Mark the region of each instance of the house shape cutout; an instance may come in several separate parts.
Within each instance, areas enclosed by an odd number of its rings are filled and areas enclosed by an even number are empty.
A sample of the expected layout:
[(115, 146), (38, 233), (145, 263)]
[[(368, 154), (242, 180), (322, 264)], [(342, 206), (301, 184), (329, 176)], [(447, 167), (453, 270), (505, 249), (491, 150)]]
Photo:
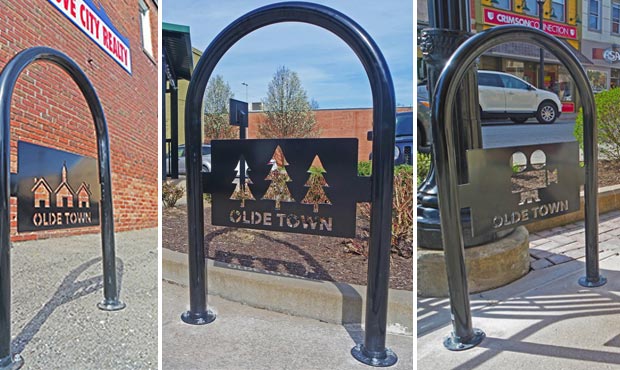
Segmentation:
[(35, 176), (34, 181), (34, 185), (31, 190), (34, 195), (34, 208), (50, 208), (50, 202), (51, 198), (52, 190), (46, 180), (42, 177), (37, 179)]
[(77, 193), (78, 208), (89, 208), (90, 206), (90, 197), (92, 194), (89, 187), (90, 186), (83, 182), (82, 183), (78, 189), (76, 195)]
[(68, 183), (67, 180), (67, 172), (66, 163), (63, 163), (62, 172), (62, 181), (58, 186), (55, 191), (56, 197), (56, 207), (61, 208), (69, 208), (73, 207), (75, 193)]

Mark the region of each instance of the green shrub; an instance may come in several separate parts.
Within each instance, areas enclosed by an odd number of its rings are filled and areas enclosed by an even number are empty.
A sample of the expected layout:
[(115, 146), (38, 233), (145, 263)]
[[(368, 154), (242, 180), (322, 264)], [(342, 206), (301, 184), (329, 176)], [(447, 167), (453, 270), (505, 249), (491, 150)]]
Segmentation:
[(361, 161), (359, 162), (358, 163), (358, 176), (371, 176), (372, 170), (372, 162), (370, 161)]
[(417, 182), (418, 186), (425, 180), (428, 173), (430, 169), (431, 162), (431, 158), (430, 154), (417, 153)]
[[(616, 88), (598, 93), (595, 97), (596, 112), (598, 129), (598, 140), (600, 153), (608, 159), (613, 160), (620, 160), (620, 89)], [(583, 150), (583, 112), (581, 107), (575, 123), (574, 135)]]
[(183, 188), (175, 185), (173, 182), (167, 181), (163, 183), (162, 190), (163, 199), (164, 207), (169, 208), (174, 207), (177, 201), (182, 198), (185, 192)]

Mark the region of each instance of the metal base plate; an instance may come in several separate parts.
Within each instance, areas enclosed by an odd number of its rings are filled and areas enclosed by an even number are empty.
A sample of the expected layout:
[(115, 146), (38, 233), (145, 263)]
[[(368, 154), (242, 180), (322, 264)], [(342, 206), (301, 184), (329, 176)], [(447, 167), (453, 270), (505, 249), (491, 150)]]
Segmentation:
[(454, 351), (461, 351), (473, 348), (482, 342), (486, 335), (482, 330), (474, 328), (473, 331), (473, 335), (470, 339), (466, 341), (462, 341), (461, 338), (454, 336), (454, 332), (443, 341), (444, 347), (445, 347), (449, 350)]
[(393, 351), (386, 347), (382, 356), (371, 356), (365, 349), (363, 344), (357, 344), (351, 351), (352, 356), (357, 360), (367, 365), (377, 367), (388, 367), (394, 365), (398, 360), (397, 356)]
[(2, 359), (0, 359), (0, 370), (15, 370), (19, 369), (24, 365), (24, 361), (20, 354), (14, 354), (6, 357)]
[(599, 287), (607, 283), (607, 279), (601, 275), (599, 275), (599, 279), (598, 280), (594, 282), (588, 281), (587, 275), (578, 279), (579, 286), (580, 285), (584, 287)]
[(205, 312), (196, 314), (190, 311), (184, 312), (181, 316), (181, 320), (187, 324), (196, 325), (203, 325), (208, 324), (212, 322), (216, 319), (216, 316), (210, 309)]
[(125, 303), (119, 300), (113, 301), (109, 301), (104, 299), (104, 300), (97, 304), (97, 307), (102, 310), (107, 311), (116, 311), (124, 309), (127, 305)]

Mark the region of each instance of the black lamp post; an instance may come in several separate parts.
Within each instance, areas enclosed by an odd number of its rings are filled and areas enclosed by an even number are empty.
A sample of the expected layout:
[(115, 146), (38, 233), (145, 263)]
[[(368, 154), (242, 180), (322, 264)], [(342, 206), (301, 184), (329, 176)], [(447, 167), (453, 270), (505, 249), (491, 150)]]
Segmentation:
[[(540, 47), (539, 54), (539, 69), (538, 84), (538, 88), (544, 89), (544, 49)], [(538, 5), (539, 23), (539, 29), (544, 32), (543, 17), (543, 7), (546, 0), (536, 0)]]

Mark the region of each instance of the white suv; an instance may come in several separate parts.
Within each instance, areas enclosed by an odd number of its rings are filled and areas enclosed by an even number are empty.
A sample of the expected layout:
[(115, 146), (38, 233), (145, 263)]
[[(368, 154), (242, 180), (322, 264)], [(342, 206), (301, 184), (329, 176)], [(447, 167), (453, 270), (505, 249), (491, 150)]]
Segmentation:
[(542, 124), (552, 124), (561, 113), (561, 103), (559, 98), (555, 93), (539, 89), (512, 75), (500, 72), (480, 70), (478, 74), (479, 98), (482, 118), (509, 118), (516, 123), (523, 123), (528, 119), (534, 117)]

